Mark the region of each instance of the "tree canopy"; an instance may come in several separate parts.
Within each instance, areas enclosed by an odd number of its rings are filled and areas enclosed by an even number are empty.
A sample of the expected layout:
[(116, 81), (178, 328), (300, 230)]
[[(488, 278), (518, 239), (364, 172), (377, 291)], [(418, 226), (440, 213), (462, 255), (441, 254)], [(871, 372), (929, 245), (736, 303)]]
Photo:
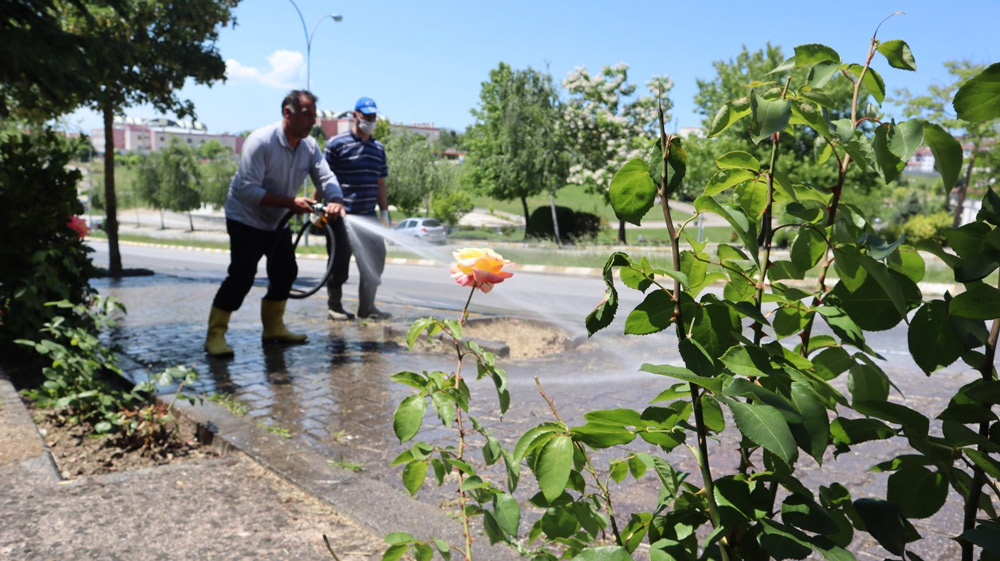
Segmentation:
[(500, 200), (521, 200), (526, 221), (530, 213), (526, 198), (563, 186), (568, 172), (568, 160), (565, 145), (560, 139), (561, 131), (557, 128), (562, 114), (557, 93), (550, 74), (531, 69), (517, 70), (502, 62), (490, 74), (490, 79), (482, 84), (479, 106), (472, 111), (477, 120), (468, 134), (469, 160), (472, 170), (470, 179), (478, 190)]

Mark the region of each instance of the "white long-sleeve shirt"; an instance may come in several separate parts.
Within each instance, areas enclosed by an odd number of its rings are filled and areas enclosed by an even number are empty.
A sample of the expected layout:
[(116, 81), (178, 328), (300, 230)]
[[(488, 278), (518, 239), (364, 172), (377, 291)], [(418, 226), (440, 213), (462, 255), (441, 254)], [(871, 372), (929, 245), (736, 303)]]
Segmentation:
[(282, 121), (273, 124), (256, 130), (248, 136), (244, 144), (238, 169), (232, 180), (224, 206), (227, 218), (261, 230), (275, 231), (288, 209), (279, 207), (264, 207), (259, 204), (265, 193), (289, 197), (296, 197), (307, 174), (311, 177), (314, 185), (323, 195), (323, 201), (342, 199), (342, 193), (338, 180), (331, 170), (314, 138), (304, 137), (293, 151), (283, 131)]

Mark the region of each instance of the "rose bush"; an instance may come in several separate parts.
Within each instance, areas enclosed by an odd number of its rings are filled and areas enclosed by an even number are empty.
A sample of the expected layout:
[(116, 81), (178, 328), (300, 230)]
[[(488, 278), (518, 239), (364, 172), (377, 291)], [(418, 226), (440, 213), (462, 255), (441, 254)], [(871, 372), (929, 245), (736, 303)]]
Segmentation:
[(89, 233), (89, 229), (85, 222), (80, 217), (73, 215), (75, 216), (70, 216), (67, 222), (67, 226), (77, 234), (78, 238), (84, 238)]

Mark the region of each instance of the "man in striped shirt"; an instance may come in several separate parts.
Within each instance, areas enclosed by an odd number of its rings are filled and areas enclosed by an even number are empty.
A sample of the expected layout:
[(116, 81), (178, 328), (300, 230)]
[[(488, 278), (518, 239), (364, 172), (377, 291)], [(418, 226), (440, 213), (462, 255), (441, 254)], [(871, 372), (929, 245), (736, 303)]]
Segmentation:
[(347, 214), (368, 220), (371, 224), (361, 224), (348, 230), (343, 220), (331, 222), (334, 232), (334, 261), (328, 285), (328, 317), (333, 320), (352, 320), (355, 316), (344, 309), (342, 303), (342, 286), (348, 279), (350, 259), (353, 250), (359, 271), (359, 303), (357, 315), (362, 318), (378, 320), (387, 318), (391, 315), (375, 308), (375, 296), (385, 264), (386, 252), (384, 240), (370, 225), (388, 227), (388, 210), (386, 180), (388, 171), (384, 145), (372, 136), (376, 126), (377, 106), (371, 98), (363, 97), (357, 101), (353, 114), (354, 122), (352, 129), (331, 138), (326, 145), (325, 156), (330, 168), (337, 177), (343, 192), (344, 205)]

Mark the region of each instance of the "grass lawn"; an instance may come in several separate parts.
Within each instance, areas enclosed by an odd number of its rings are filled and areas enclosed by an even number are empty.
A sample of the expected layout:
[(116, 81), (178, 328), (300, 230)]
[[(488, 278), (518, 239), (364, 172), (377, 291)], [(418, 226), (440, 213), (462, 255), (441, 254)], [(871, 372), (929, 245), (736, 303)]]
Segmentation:
[[(589, 193), (582, 186), (576, 185), (568, 185), (556, 191), (556, 204), (578, 211), (593, 213), (599, 216), (610, 226), (617, 227), (618, 220), (611, 206), (605, 202), (602, 196)], [(475, 207), (495, 211), (501, 211), (523, 216), (523, 209), (520, 200), (500, 201), (484, 196), (473, 196), (472, 201)], [(549, 194), (529, 197), (527, 201), (530, 213), (540, 207), (547, 207), (550, 203)], [(643, 222), (650, 221), (658, 221), (662, 223), (662, 211), (658, 205), (654, 205), (644, 217)], [(682, 221), (691, 216), (675, 210), (673, 217), (675, 221)]]

